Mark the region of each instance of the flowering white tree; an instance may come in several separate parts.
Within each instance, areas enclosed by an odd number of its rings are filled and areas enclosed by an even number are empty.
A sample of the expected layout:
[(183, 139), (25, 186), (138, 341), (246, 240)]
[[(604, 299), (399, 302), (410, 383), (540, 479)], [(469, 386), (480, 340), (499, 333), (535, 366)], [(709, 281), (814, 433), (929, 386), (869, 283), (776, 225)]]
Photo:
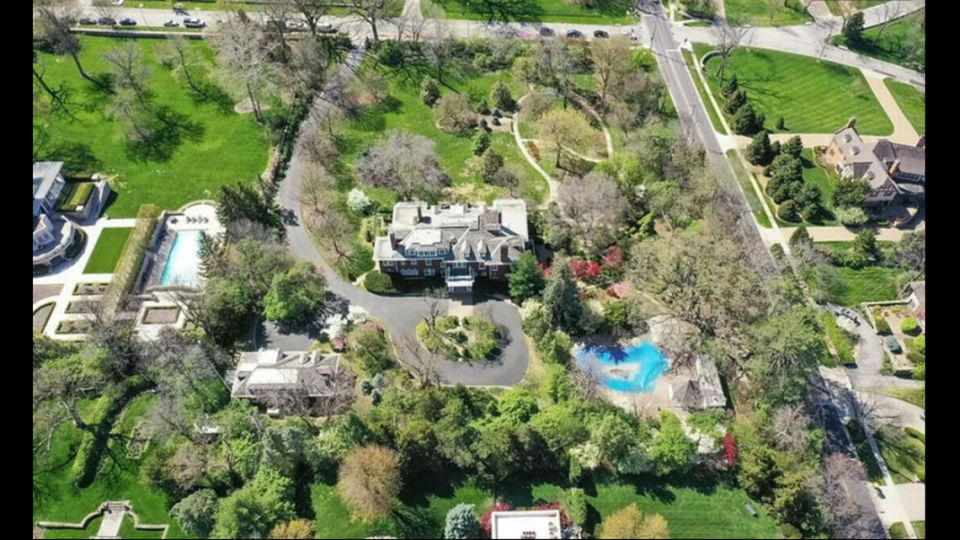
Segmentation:
[(328, 337), (328, 339), (333, 340), (337, 339), (345, 334), (348, 323), (347, 319), (343, 315), (337, 314), (333, 314), (325, 319), (325, 327), (323, 331)]
[(359, 306), (354, 305), (350, 305), (348, 309), (347, 320), (351, 323), (356, 324), (360, 324), (366, 321), (369, 317), (369, 312), (363, 308)]
[(601, 460), (601, 449), (597, 444), (590, 442), (586, 442), (569, 450), (569, 454), (572, 459), (576, 459), (584, 470), (595, 470), (600, 466)]
[(363, 191), (358, 188), (354, 188), (348, 193), (347, 200), (347, 205), (350, 210), (359, 213), (363, 213), (368, 209), (371, 204), (371, 200), (369, 198)]

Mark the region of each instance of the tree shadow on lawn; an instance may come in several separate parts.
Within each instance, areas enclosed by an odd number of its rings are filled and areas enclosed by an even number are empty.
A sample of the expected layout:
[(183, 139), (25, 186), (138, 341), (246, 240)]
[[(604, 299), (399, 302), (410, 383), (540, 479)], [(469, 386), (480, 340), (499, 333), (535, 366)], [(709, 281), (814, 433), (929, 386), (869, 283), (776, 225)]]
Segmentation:
[(92, 149), (88, 144), (77, 142), (63, 142), (53, 146), (47, 151), (43, 152), (34, 158), (38, 161), (56, 160), (64, 162), (64, 169), (68, 177), (70, 174), (87, 173), (91, 173), (99, 171), (102, 166), (102, 161), (94, 154)]
[(216, 106), (218, 111), (222, 114), (229, 114), (234, 112), (234, 100), (220, 86), (210, 82), (205, 82), (198, 85), (200, 88), (200, 92), (189, 87), (186, 90), (195, 105), (212, 104)]
[[(467, 0), (455, 0), (464, 13), (472, 13), (484, 16), (488, 23), (517, 21), (518, 22), (538, 22), (543, 19), (544, 11), (538, 0), (481, 0), (477, 2), (471, 2)], [(448, 2), (441, 2), (442, 6)]]
[(188, 115), (173, 110), (166, 105), (157, 107), (151, 133), (145, 141), (128, 142), (126, 149), (127, 158), (131, 161), (139, 163), (154, 162), (166, 162), (172, 159), (173, 155), (184, 141), (189, 141), (193, 142), (202, 139), (206, 128), (199, 122), (192, 120)]

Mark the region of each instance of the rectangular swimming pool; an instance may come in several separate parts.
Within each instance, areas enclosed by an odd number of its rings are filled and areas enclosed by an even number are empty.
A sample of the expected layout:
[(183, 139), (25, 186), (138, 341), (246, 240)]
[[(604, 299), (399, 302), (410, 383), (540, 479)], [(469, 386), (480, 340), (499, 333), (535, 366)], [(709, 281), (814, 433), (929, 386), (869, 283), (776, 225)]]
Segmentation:
[(177, 285), (181, 286), (192, 287), (196, 285), (198, 272), (200, 264), (200, 254), (199, 254), (202, 230), (181, 230), (176, 233), (159, 282), (161, 286)]

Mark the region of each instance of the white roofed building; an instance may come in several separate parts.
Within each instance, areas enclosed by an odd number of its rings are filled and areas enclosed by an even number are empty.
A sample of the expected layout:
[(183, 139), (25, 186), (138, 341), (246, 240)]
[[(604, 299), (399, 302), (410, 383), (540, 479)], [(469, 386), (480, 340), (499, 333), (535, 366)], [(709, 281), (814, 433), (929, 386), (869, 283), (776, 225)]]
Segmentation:
[[(344, 388), (341, 377), (349, 374), (349, 370), (340, 366), (340, 354), (323, 354), (316, 351), (286, 353), (278, 349), (254, 351), (241, 353), (236, 369), (226, 373), (227, 384), (231, 386), (231, 397), (263, 401), (267, 398), (282, 394), (291, 398), (298, 398), (312, 400), (333, 396)], [(280, 415), (284, 412), (268, 410)]]

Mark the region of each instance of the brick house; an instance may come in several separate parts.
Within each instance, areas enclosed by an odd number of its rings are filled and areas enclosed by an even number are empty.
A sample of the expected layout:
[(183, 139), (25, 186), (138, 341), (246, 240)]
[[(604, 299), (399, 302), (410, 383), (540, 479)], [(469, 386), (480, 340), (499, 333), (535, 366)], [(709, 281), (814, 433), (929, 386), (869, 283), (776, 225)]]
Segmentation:
[(420, 279), (443, 275), (450, 292), (471, 292), (476, 278), (503, 280), (528, 244), (527, 214), (525, 201), (518, 199), (497, 199), (490, 208), (485, 204), (443, 204), (431, 207), (423, 202), (402, 202), (395, 205), (387, 236), (376, 238), (373, 257), (380, 271), (389, 274), (396, 274), (409, 279)]
[(867, 207), (884, 207), (898, 199), (904, 203), (920, 203), (924, 201), (925, 193), (925, 137), (921, 137), (915, 147), (891, 142), (883, 139), (871, 144), (863, 141), (855, 127), (856, 119), (852, 117), (844, 127), (836, 132), (830, 144), (822, 157), (828, 164), (833, 165), (842, 179), (867, 179), (870, 187), (867, 197)]

